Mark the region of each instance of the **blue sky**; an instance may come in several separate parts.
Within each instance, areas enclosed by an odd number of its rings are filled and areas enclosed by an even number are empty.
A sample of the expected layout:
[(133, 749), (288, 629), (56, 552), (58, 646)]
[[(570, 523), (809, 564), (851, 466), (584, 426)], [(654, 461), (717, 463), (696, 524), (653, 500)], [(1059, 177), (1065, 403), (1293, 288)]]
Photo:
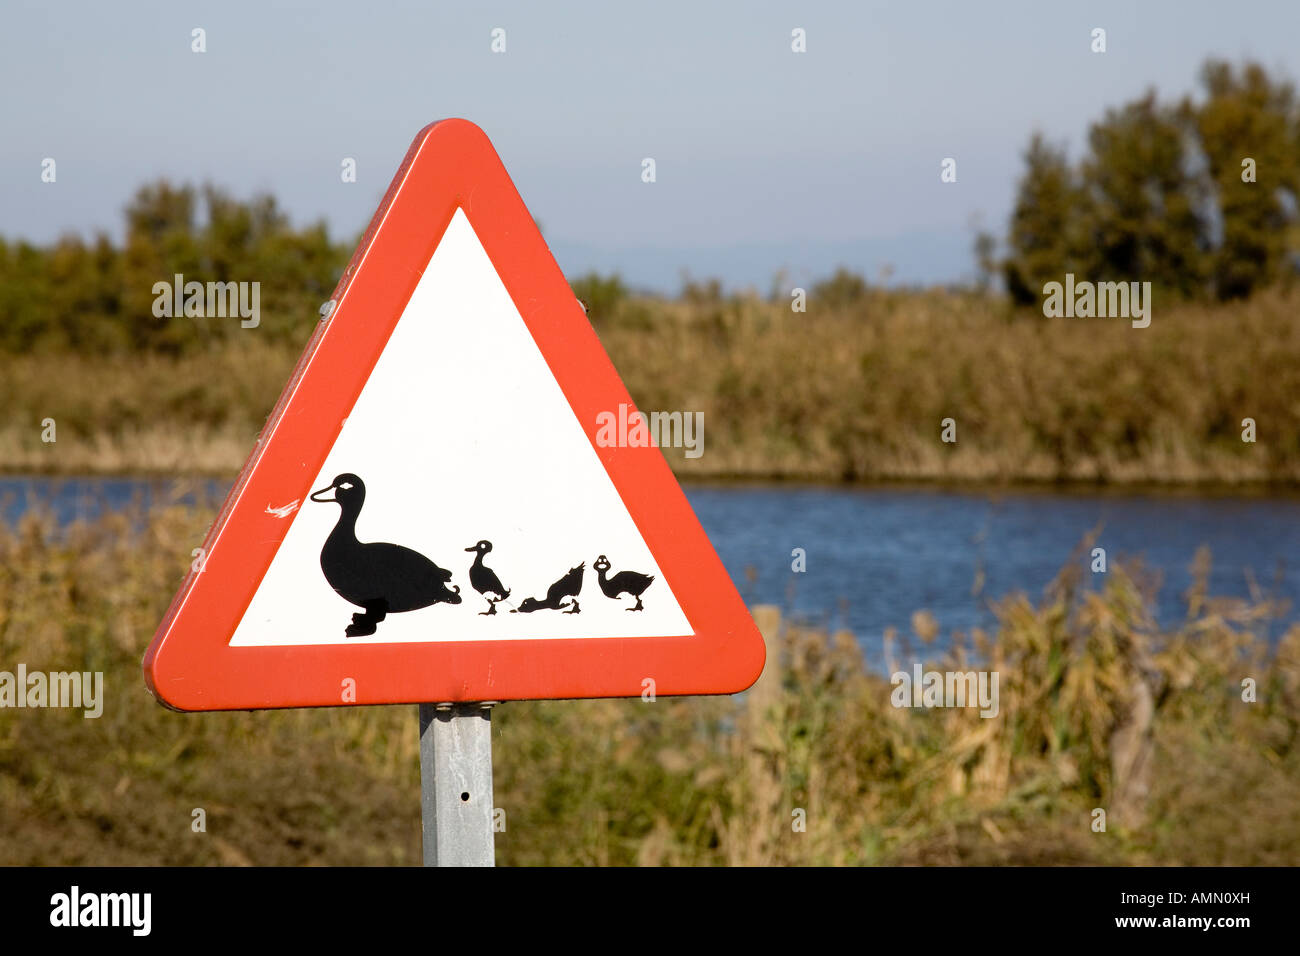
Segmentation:
[[(1300, 5), (1288, 0), (1072, 2), (865, 2), (443, 3), (66, 3), (6, 2), (0, 25), (0, 235), (46, 242), (64, 232), (121, 231), (121, 209), (139, 184), (156, 177), (220, 184), (241, 197), (270, 190), (298, 223), (324, 218), (335, 237), (353, 242), (377, 204), (415, 131), (434, 118), (464, 115), (487, 130), (566, 273), (619, 271), (635, 285), (674, 290), (683, 271), (765, 289), (781, 268), (798, 284), (847, 265), (875, 279), (888, 264), (896, 282), (954, 282), (974, 274), (970, 249), (976, 225), (1002, 232), (1027, 138), (1035, 128), (1078, 151), (1089, 121), (1151, 86), (1170, 97), (1190, 92), (1205, 57), (1254, 58), (1294, 79), (1300, 74)], [(792, 54), (789, 35), (795, 26), (807, 30), (807, 53)], [(957, 158), (957, 183), (940, 183), (940, 161)], [(358, 183), (340, 182), (342, 158), (357, 159)], [(1105, 55), (1088, 49), (1094, 26), (1108, 30)], [(58, 183), (40, 182), (40, 162), (56, 158)], [(192, 28), (206, 29), (207, 53), (190, 52)], [(657, 183), (641, 182), (642, 158), (656, 159)], [(490, 52), (494, 27), (506, 30), (506, 53)]]

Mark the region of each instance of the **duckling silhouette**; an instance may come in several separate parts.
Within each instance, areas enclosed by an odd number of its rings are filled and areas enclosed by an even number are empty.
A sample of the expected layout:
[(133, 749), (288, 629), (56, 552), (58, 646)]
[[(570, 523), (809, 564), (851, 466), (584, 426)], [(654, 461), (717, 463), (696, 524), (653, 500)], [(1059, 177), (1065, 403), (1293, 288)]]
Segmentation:
[(496, 614), (495, 605), (510, 595), (510, 590), (504, 588), (499, 578), (494, 571), (483, 564), (483, 557), (493, 549), (492, 542), (482, 539), (474, 546), (463, 550), (467, 552), (476, 552), (476, 557), (469, 571), (470, 585), (488, 601), (488, 611), (479, 612), (479, 616), (488, 616)]
[[(562, 613), (571, 614), (581, 613), (577, 597), (581, 590), (585, 566), (584, 562), (569, 570), (564, 576), (549, 587), (545, 599), (525, 598), (517, 609), (512, 609), (511, 613), (521, 612), (528, 613), (543, 609), (559, 610), (568, 607)], [(565, 601), (566, 597), (572, 599), (571, 605)]]
[[(365, 610), (352, 616), (352, 623), (344, 630), (347, 637), (372, 635), (388, 614), (414, 610), (440, 603), (460, 604), (459, 586), (446, 587), (452, 573), (415, 551), (392, 543), (361, 543), (356, 538), (355, 525), (365, 499), (365, 485), (357, 475), (345, 473), (337, 476), (331, 485), (310, 494), (311, 501), (338, 503), (341, 509), (340, 518), (322, 548), (320, 562), (326, 580), (341, 597)], [(335, 497), (321, 497), (332, 490)]]
[(592, 566), (598, 573), (598, 580), (601, 590), (608, 598), (616, 599), (624, 593), (636, 597), (636, 605), (625, 609), (629, 611), (643, 611), (641, 596), (655, 579), (655, 577), (632, 571), (621, 571), (610, 578), (606, 578), (606, 572), (612, 567), (606, 555), (600, 555)]

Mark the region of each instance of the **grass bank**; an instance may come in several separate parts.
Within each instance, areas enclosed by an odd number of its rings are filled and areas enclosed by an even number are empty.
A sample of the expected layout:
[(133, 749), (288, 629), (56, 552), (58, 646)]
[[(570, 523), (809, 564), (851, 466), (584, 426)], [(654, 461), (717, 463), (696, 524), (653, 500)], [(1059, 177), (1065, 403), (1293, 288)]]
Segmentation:
[[(810, 632), (782, 623), (775, 608), (756, 611), (772, 645), (772, 665), (754, 690), (734, 699), (509, 703), (494, 714), (496, 805), (505, 810), (507, 830), (496, 838), (502, 864), (741, 864), (1037, 863), (1300, 864), (1300, 746), (1300, 629), (1272, 648), (1257, 633), (1268, 608), (1212, 599), (1201, 585), (1191, 592), (1188, 619), (1174, 632), (1154, 628), (1142, 575), (1112, 568), (1102, 592), (1085, 591), (1066, 573), (1042, 596), (1009, 596), (999, 605), (996, 629), (963, 636), (943, 655), (934, 651), (936, 622), (920, 613), (913, 634), (890, 645), (901, 667), (920, 657), (932, 668), (966, 670), (977, 655), (1000, 673), (1000, 714), (984, 720), (972, 709), (908, 710), (891, 707), (889, 682), (865, 668), (851, 635)], [(164, 506), (147, 515), (114, 514), (56, 535), (48, 518), (30, 514), (14, 529), (0, 524), (0, 670), (103, 670), (107, 701), (98, 721), (62, 710), (0, 711), (0, 864), (415, 864), (419, 858), (419, 785), (415, 707), (179, 715), (157, 706), (143, 685), (139, 660), (213, 512)], [(1242, 702), (1241, 680), (1256, 681), (1257, 702)], [(1106, 832), (1093, 832), (1095, 808), (1107, 811)], [(196, 808), (206, 814), (206, 833), (191, 829)]]
[[(868, 290), (844, 303), (810, 303), (807, 314), (759, 298), (617, 299), (592, 311), (593, 321), (639, 408), (704, 413), (704, 455), (688, 460), (679, 448), (664, 451), (682, 477), (874, 481), (1278, 484), (1300, 479), (1300, 294), (1268, 293), (1224, 306), (1154, 307), (1151, 327), (1137, 331), (1122, 319), (1052, 319), (1008, 312), (1001, 300), (972, 294)], [(247, 455), (296, 359), (296, 348), (265, 343), (251, 331), (205, 353), (176, 358), (153, 356), (0, 355), (0, 401), (9, 412), (0, 426), (0, 470), (72, 474), (181, 472), (232, 476)], [(42, 420), (56, 420), (57, 442), (42, 442)], [(955, 419), (956, 443), (940, 440), (944, 418)], [(1241, 441), (1245, 417), (1256, 421), (1257, 442)]]

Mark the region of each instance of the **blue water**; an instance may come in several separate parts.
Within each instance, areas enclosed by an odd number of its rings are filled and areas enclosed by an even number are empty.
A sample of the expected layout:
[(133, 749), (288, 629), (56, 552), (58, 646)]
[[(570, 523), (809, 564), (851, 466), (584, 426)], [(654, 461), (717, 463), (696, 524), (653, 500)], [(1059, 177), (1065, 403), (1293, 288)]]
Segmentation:
[(229, 489), (230, 483), (207, 479), (188, 480), (166, 479), (104, 478), (71, 479), (51, 478), (0, 477), (0, 519), (10, 524), (33, 508), (50, 512), (61, 527), (78, 520), (91, 520), (106, 511), (138, 506), (146, 509), (156, 504), (182, 503), (189, 504), (206, 504), (214, 508), (218, 507)]
[[(992, 624), (991, 601), (1018, 589), (1036, 599), (1074, 554), (1088, 583), (1101, 580), (1087, 569), (1088, 557), (1076, 551), (1086, 533), (1100, 528), (1097, 545), (1106, 548), (1108, 562), (1137, 558), (1162, 581), (1155, 610), (1159, 622), (1173, 626), (1185, 615), (1184, 595), (1191, 583), (1190, 565), (1199, 545), (1212, 549), (1211, 596), (1247, 598), (1254, 594), (1289, 602), (1289, 609), (1269, 627), (1276, 637), (1300, 608), (1300, 561), (1291, 557), (1300, 547), (1300, 498), (1199, 495), (957, 491), (933, 489), (688, 485), (688, 498), (746, 600), (777, 604), (806, 619), (852, 630), (874, 659), (887, 626), (908, 634), (913, 611), (930, 610), (944, 634)], [(60, 525), (130, 505), (182, 500), (217, 507), (228, 486), (222, 482), (115, 479), (69, 480), (0, 477), (0, 517), (10, 523), (34, 505), (52, 510)], [(792, 572), (792, 550), (806, 551), (806, 572)]]
[[(1192, 583), (1191, 564), (1199, 546), (1207, 545), (1213, 554), (1208, 593), (1214, 597), (1262, 597), (1289, 602), (1289, 609), (1269, 628), (1276, 637), (1300, 608), (1300, 516), (1300, 498), (1127, 494), (865, 489), (778, 487), (689, 487), (687, 495), (745, 598), (780, 604), (813, 620), (850, 628), (866, 646), (877, 647), (886, 626), (910, 634), (913, 611), (930, 610), (944, 634), (993, 624), (992, 602), (1018, 590), (1036, 599), (1072, 558), (1079, 565), (1086, 586), (1103, 584), (1103, 576), (1091, 574), (1089, 553), (1078, 548), (1089, 531), (1100, 530), (1094, 546), (1105, 548), (1108, 564), (1137, 560), (1160, 581), (1154, 612), (1158, 622), (1172, 627), (1187, 615), (1184, 596)], [(793, 548), (806, 549), (806, 572), (791, 572)]]

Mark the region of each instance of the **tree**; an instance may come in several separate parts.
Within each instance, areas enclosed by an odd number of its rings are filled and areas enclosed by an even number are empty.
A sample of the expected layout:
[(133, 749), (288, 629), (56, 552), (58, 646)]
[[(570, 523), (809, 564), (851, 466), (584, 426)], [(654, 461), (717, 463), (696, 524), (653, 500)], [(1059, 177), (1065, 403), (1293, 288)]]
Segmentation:
[(814, 284), (811, 291), (811, 299), (820, 306), (830, 310), (844, 310), (851, 309), (865, 299), (869, 291), (866, 281), (858, 274), (840, 265), (830, 277)]
[(1087, 278), (1097, 281), (1150, 281), (1158, 288), (1192, 298), (1204, 296), (1208, 274), (1208, 221), (1204, 212), (1207, 191), (1190, 158), (1188, 134), (1176, 111), (1158, 104), (1153, 93), (1108, 114), (1090, 128), (1089, 153), (1081, 168), (1081, 245), (1076, 247)]
[(978, 231), (973, 242), (973, 250), (976, 261), (977, 271), (977, 288), (982, 293), (987, 293), (992, 285), (993, 278), (997, 270), (997, 240), (993, 235), (985, 231)]
[(1012, 214), (1007, 243), (1011, 253), (1002, 265), (1007, 291), (1018, 304), (1029, 304), (1040, 300), (1043, 283), (1060, 280), (1063, 273), (1074, 265), (1076, 244), (1071, 237), (1071, 209), (1079, 204), (1080, 195), (1063, 149), (1051, 145), (1038, 133), (1034, 133), (1024, 156), (1027, 170), (1021, 180)]
[[(1208, 61), (1200, 77), (1207, 96), (1199, 103), (1187, 98), (1175, 106), (1160, 103), (1152, 92), (1107, 114), (1089, 129), (1086, 154), (1076, 168), (1068, 163), (1064, 150), (1047, 145), (1037, 133), (1031, 139), (1007, 234), (1008, 254), (1002, 265), (1008, 291), (1019, 304), (1039, 302), (1043, 285), (1069, 272), (1094, 281), (1151, 281), (1160, 291), (1184, 298), (1223, 299), (1247, 295), (1294, 273), (1300, 240), (1300, 108), (1292, 84), (1271, 79), (1259, 64), (1248, 63), (1238, 71), (1222, 61)], [(1243, 181), (1243, 160), (1252, 159), (1256, 182)]]
[(119, 318), (131, 347), (142, 349), (155, 348), (176, 353), (195, 337), (194, 322), (153, 315), (154, 285), (160, 281), (171, 284), (175, 274), (196, 278), (201, 274), (199, 253), (195, 237), (195, 190), (190, 186), (174, 187), (165, 180), (139, 188), (125, 211), (127, 226), (123, 268), (122, 314)]
[[(1219, 227), (1211, 257), (1211, 271), (1216, 295), (1222, 299), (1241, 297), (1284, 276), (1289, 270), (1289, 230), (1297, 225), (1296, 200), (1300, 193), (1300, 118), (1295, 91), (1289, 83), (1272, 81), (1260, 65), (1248, 62), (1238, 73), (1227, 62), (1211, 60), (1202, 69), (1201, 80), (1207, 96), (1200, 106), (1185, 100), (1182, 109), (1195, 123), (1217, 204)], [(1244, 176), (1243, 161), (1251, 160), (1250, 176)]]

